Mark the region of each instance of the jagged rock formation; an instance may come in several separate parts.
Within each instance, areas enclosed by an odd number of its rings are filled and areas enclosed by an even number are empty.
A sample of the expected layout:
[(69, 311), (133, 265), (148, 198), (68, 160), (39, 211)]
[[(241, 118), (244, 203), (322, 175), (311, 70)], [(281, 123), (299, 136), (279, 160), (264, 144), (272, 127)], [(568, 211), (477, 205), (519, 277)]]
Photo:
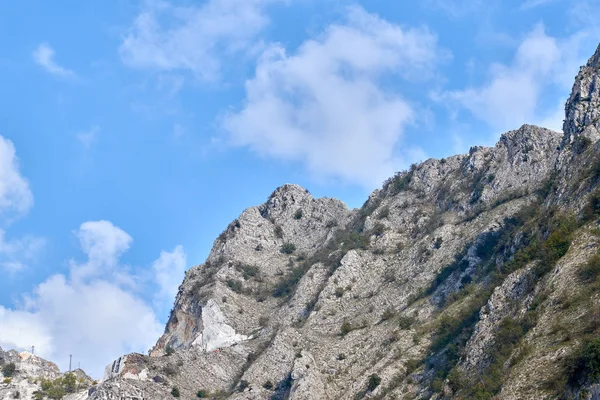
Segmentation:
[(560, 397), (586, 399), (600, 394), (600, 342), (594, 340), (600, 332), (600, 256), (595, 256), (600, 248), (600, 153), (599, 112), (600, 48), (580, 72), (566, 106), (565, 134), (528, 125), (502, 135), (495, 148), (473, 147), (468, 153), (440, 160), (430, 159), (389, 179), (380, 190), (376, 190), (359, 210), (349, 210), (335, 199), (315, 199), (298, 185), (285, 185), (276, 190), (265, 204), (245, 210), (216, 240), (207, 261), (188, 270), (163, 335), (148, 355), (128, 354), (108, 366), (104, 381), (90, 390), (89, 399), (164, 399), (169, 397), (247, 399), (350, 399), (473, 398), (532, 399)]
[(19, 399), (29, 399), (42, 398), (43, 388), (43, 381), (53, 385), (57, 381), (62, 383), (61, 379), (72, 374), (69, 390), (63, 392), (62, 387), (51, 393), (55, 395), (61, 394), (65, 400), (81, 400), (89, 398), (87, 389), (95, 382), (82, 370), (78, 369), (69, 374), (63, 374), (55, 364), (32, 354), (28, 352), (19, 352), (12, 350), (5, 352), (0, 348), (0, 366), (3, 376), (0, 382), (0, 400)]
[(581, 68), (576, 78), (571, 95), (567, 101), (565, 109), (566, 113), (563, 129), (566, 140), (571, 140), (578, 135), (583, 135), (594, 141), (600, 139), (600, 46), (586, 65)]

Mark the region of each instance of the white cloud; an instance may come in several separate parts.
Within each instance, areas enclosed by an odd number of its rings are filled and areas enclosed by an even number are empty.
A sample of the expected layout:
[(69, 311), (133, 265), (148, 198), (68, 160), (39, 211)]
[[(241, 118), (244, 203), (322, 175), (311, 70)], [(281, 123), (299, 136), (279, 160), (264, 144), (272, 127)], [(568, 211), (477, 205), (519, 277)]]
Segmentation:
[(201, 6), (176, 7), (164, 2), (153, 2), (142, 12), (135, 19), (119, 49), (122, 60), (126, 65), (136, 68), (145, 68), (162, 71), (190, 70), (200, 79), (209, 80), (217, 78), (222, 65), (220, 60), (222, 56), (242, 53), (253, 47), (256, 36), (269, 22), (264, 12), (265, 6), (282, 0), (210, 0)]
[(126, 283), (132, 286), (135, 286), (132, 279), (128, 276), (124, 266), (119, 263), (119, 259), (124, 252), (128, 250), (133, 240), (131, 236), (108, 221), (101, 220), (83, 223), (75, 234), (79, 238), (81, 247), (88, 258), (87, 262), (81, 264), (71, 261), (71, 275), (73, 279), (78, 281), (92, 277), (101, 276), (109, 273), (118, 278), (120, 283)]
[[(10, 140), (0, 136), (0, 221), (8, 225), (14, 219), (27, 213), (33, 204), (33, 197), (26, 179), (21, 175), (14, 145)], [(6, 231), (0, 227), (0, 266), (5, 272), (14, 273), (24, 269), (27, 262), (33, 261), (44, 244), (43, 239), (30, 235), (15, 239), (6, 239)]]
[(5, 231), (0, 228), (0, 266), (7, 271), (13, 273), (22, 270), (25, 266), (25, 262), (30, 261), (36, 258), (39, 252), (46, 242), (41, 238), (29, 235), (18, 239), (8, 240), (5, 239)]
[(68, 364), (68, 355), (72, 354), (76, 362), (81, 361), (82, 367), (96, 378), (102, 377), (102, 372), (105, 366), (120, 355), (134, 351), (144, 352), (151, 347), (161, 333), (162, 329), (151, 308), (141, 299), (106, 280), (97, 280), (84, 283), (69, 281), (64, 275), (54, 275), (38, 286), (28, 302), (28, 309), (12, 310), (0, 307), (0, 344), (4, 349), (11, 348), (29, 349), (33, 345), (39, 355), (55, 362), (64, 370)]
[(27, 311), (11, 310), (0, 306), (0, 346), (5, 350), (13, 348), (30, 349), (32, 345), (49, 354), (52, 345), (51, 340), (51, 336), (46, 327), (36, 314)]
[(100, 126), (94, 125), (88, 130), (79, 132), (75, 135), (77, 139), (83, 147), (87, 150), (91, 149), (92, 145), (96, 141), (98, 133), (100, 132)]
[(185, 268), (186, 256), (181, 246), (177, 246), (173, 252), (161, 252), (160, 256), (152, 265), (152, 276), (140, 275), (128, 275), (126, 266), (121, 263), (120, 256), (130, 247), (132, 240), (131, 236), (108, 221), (91, 221), (83, 224), (75, 233), (87, 258), (83, 263), (72, 262), (69, 276), (58, 274), (52, 276), (37, 286), (32, 294), (24, 297), (24, 303), (14, 309), (0, 308), (0, 347), (28, 349), (34, 345), (38, 354), (58, 363), (63, 370), (68, 364), (68, 355), (73, 354), (74, 362), (81, 362), (81, 367), (97, 378), (101, 377), (105, 366), (118, 356), (131, 352), (145, 352), (154, 344), (162, 332), (163, 328), (150, 304), (123, 277), (127, 274), (130, 279), (141, 282), (146, 288), (157, 285), (160, 301), (174, 300), (176, 285), (181, 282)]
[(179, 287), (183, 280), (187, 263), (186, 255), (182, 246), (176, 246), (172, 252), (161, 251), (159, 258), (152, 264), (153, 272), (159, 289), (155, 296), (155, 303), (158, 308), (168, 309), (173, 303)]
[[(550, 111), (539, 109), (542, 97), (547, 89), (558, 88), (567, 95), (580, 65), (586, 60), (580, 53), (581, 43), (586, 35), (580, 32), (562, 41), (546, 34), (543, 25), (539, 24), (521, 42), (510, 65), (492, 64), (489, 68), (489, 80), (478, 86), (472, 86), (465, 89), (434, 94), (435, 99), (466, 110), (498, 131), (516, 128), (524, 123), (550, 123), (554, 129), (560, 128), (555, 105)], [(558, 97), (554, 103), (563, 103), (565, 99)]]
[(28, 182), (23, 177), (20, 173), (18, 161), (13, 143), (0, 135), (0, 215), (5, 217), (15, 215), (21, 215), (27, 212), (33, 204), (33, 196), (30, 190)]
[(410, 79), (427, 76), (438, 61), (441, 53), (436, 46), (436, 37), (425, 29), (403, 29), (357, 7), (349, 8), (346, 23), (329, 26), (321, 37), (304, 42), (293, 55), (276, 44), (264, 52), (258, 62), (254, 78), (246, 82), (246, 100), (242, 110), (225, 115), (221, 123), (233, 145), (249, 147), (261, 155), (302, 162), (316, 177), (335, 178), (372, 188), (408, 161), (394, 150), (401, 140), (403, 127), (414, 119), (414, 111), (400, 93), (384, 89), (381, 77)]
[(75, 76), (74, 72), (61, 66), (55, 62), (54, 57), (55, 53), (52, 47), (45, 43), (41, 43), (36, 49), (33, 53), (33, 57), (35, 62), (42, 67), (47, 71), (52, 74), (63, 77)]

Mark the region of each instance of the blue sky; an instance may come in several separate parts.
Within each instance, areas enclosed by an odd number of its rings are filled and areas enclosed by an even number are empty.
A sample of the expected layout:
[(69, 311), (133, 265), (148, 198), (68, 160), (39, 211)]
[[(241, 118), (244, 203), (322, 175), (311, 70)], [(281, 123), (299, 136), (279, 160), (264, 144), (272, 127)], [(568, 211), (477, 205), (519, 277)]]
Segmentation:
[(26, 0), (0, 3), (0, 234), (0, 347), (35, 348), (65, 369), (69, 353), (97, 378), (106, 364), (122, 353), (148, 350), (161, 332), (185, 269), (204, 261), (215, 238), (244, 208), (262, 203), (275, 188), (290, 181), (308, 188), (315, 196), (339, 197), (351, 207), (358, 207), (385, 178), (413, 162), (465, 152), (472, 145), (494, 145), (500, 134), (527, 122), (561, 130), (564, 104), (578, 69), (594, 51), (600, 40), (595, 1), (537, 0), (520, 1), (432, 0), (413, 2), (320, 0), (96, 1), (63, 1), (59, 3)]

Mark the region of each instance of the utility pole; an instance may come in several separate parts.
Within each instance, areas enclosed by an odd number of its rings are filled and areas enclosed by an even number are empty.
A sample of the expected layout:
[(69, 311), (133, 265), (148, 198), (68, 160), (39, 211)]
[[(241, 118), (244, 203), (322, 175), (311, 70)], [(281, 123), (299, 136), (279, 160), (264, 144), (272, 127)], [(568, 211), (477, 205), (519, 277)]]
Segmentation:
[(32, 346), (31, 349), (32, 356), (34, 353), (35, 346)]
[(69, 358), (70, 356), (69, 367), (69, 372), (71, 372), (72, 367), (71, 369), (72, 360), (72, 356), (70, 353)]

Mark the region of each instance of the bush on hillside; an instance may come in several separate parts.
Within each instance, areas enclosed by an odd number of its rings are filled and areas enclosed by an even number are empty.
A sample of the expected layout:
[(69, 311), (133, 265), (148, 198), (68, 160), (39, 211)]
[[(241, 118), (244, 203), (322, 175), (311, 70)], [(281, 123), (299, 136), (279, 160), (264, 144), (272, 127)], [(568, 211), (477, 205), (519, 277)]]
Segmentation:
[(283, 244), (280, 249), (280, 252), (284, 254), (291, 254), (296, 250), (296, 246), (292, 243), (287, 242)]
[(16, 370), (16, 365), (12, 362), (7, 364), (2, 368), (2, 372), (5, 377), (12, 377)]

